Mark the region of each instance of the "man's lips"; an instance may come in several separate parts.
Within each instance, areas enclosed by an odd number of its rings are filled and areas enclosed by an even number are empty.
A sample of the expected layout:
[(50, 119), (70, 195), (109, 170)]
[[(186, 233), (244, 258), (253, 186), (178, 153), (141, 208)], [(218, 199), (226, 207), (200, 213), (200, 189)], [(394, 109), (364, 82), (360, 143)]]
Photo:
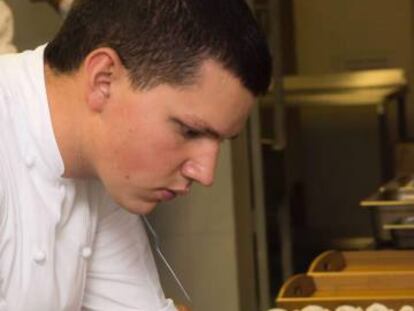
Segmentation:
[(183, 196), (189, 193), (189, 188), (184, 188), (186, 189), (162, 189), (160, 192), (162, 201), (169, 201), (173, 199), (178, 196)]
[(164, 201), (169, 201), (175, 198), (178, 195), (173, 191), (168, 189), (164, 189), (162, 190), (161, 191), (161, 200)]

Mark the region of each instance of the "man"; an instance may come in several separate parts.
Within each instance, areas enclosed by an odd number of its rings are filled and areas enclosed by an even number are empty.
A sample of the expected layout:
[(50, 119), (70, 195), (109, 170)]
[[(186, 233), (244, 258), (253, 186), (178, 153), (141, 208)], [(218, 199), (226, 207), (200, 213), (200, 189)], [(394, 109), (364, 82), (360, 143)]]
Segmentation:
[(149, 213), (159, 201), (167, 201), (188, 193), (194, 181), (207, 186), (212, 185), (220, 142), (237, 135), (242, 128), (257, 95), (266, 92), (270, 80), (271, 62), (265, 39), (243, 0), (80, 0), (75, 2), (58, 34), (48, 45), (21, 54), (2, 56), (0, 62), (0, 310), (39, 310), (43, 311), (74, 310), (175, 310), (172, 301), (164, 298), (146, 236), (139, 218), (134, 215)]

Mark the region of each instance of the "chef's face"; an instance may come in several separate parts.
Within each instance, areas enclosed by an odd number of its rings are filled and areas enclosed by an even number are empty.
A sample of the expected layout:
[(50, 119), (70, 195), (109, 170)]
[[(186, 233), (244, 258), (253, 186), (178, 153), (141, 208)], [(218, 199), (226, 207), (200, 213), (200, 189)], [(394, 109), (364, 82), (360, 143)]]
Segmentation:
[(205, 61), (200, 68), (198, 81), (189, 86), (179, 87), (164, 84), (144, 91), (131, 88), (127, 79), (111, 90), (110, 103), (102, 114), (102, 130), (104, 134), (95, 151), (96, 172), (114, 199), (128, 210), (142, 214), (151, 211), (158, 202), (167, 201), (188, 193), (193, 182), (208, 186), (213, 183), (216, 164), (220, 146), (223, 140), (233, 137), (238, 134), (244, 125), (254, 101), (252, 94), (241, 85), (240, 81), (214, 61)]

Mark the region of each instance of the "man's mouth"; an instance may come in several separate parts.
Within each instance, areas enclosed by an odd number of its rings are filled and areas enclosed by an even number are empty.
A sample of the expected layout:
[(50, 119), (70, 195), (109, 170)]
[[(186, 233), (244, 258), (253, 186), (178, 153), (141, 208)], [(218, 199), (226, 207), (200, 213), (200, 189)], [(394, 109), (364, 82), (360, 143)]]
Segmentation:
[(175, 191), (168, 189), (164, 189), (162, 190), (161, 191), (161, 201), (169, 201), (173, 199), (177, 196), (177, 193)]
[(163, 189), (161, 191), (161, 201), (168, 201), (172, 200), (178, 196), (183, 196), (189, 193), (189, 187), (181, 189), (167, 189), (169, 188)]

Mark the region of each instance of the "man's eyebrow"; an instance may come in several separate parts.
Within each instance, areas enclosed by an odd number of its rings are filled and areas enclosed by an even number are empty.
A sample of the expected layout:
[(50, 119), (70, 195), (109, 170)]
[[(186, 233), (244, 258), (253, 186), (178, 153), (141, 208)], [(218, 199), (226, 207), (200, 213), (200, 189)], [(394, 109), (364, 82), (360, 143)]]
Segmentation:
[(240, 134), (236, 134), (231, 136), (226, 136), (223, 134), (221, 134), (217, 131), (210, 127), (206, 125), (198, 128), (200, 131), (212, 137), (216, 138), (220, 140), (224, 140), (226, 139), (230, 140), (234, 140), (238, 138)]
[(236, 135), (230, 137), (226, 137), (226, 135), (222, 133), (210, 126), (204, 121), (196, 117), (192, 116), (188, 116), (188, 120), (191, 125), (201, 132), (218, 139), (221, 140), (227, 139), (231, 139), (235, 138)]
[(198, 127), (199, 129), (200, 130), (208, 135), (221, 140), (224, 139), (224, 135), (220, 134), (219, 132), (212, 128), (206, 125)]

